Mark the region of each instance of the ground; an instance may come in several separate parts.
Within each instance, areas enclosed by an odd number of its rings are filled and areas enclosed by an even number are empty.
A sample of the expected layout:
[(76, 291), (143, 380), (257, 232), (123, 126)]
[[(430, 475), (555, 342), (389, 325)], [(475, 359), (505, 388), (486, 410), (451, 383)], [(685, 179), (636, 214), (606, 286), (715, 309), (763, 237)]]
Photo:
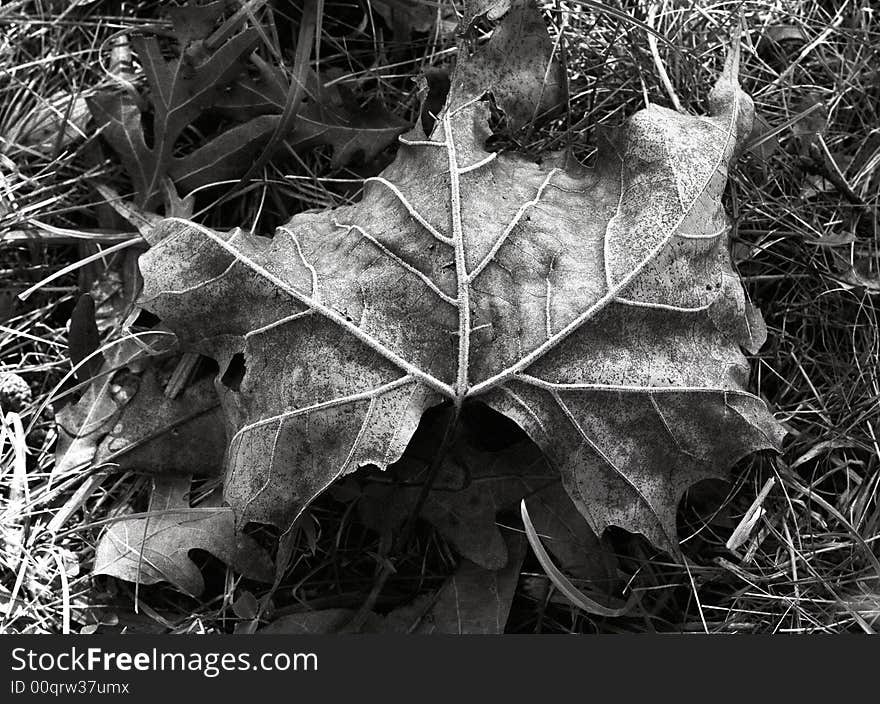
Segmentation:
[[(703, 485), (683, 499), (679, 519), (683, 560), (674, 560), (633, 536), (615, 532), (608, 539), (640, 599), (625, 617), (598, 617), (583, 613), (554, 593), (537, 560), (527, 558), (507, 630), (513, 632), (873, 632), (880, 610), (880, 567), (873, 542), (880, 533), (880, 470), (877, 312), (880, 301), (880, 119), (880, 26), (869, 2), (596, 2), (556, 0), (542, 5), (569, 79), (569, 108), (497, 139), (498, 148), (518, 148), (536, 158), (567, 148), (588, 164), (598, 125), (616, 124), (648, 101), (699, 113), (722, 63), (731, 28), (741, 16), (745, 23), (741, 82), (756, 103), (757, 127), (730, 177), (726, 203), (734, 221), (731, 253), (751, 299), (763, 313), (768, 332), (767, 344), (751, 358), (753, 387), (789, 432), (782, 452), (751, 456), (734, 467), (731, 484)], [(267, 586), (241, 582), (216, 559), (199, 554), (208, 587), (198, 600), (164, 585), (142, 586), (90, 574), (97, 537), (115, 515), (145, 506), (148, 478), (110, 472), (90, 484), (87, 471), (51, 483), (55, 436), (52, 412), (71, 392), (67, 325), (79, 295), (118, 263), (106, 249), (134, 235), (105, 207), (94, 183), (106, 183), (124, 195), (132, 190), (118, 160), (102, 141), (82, 99), (139, 73), (114, 64), (113, 46), (137, 29), (168, 30), (158, 3), (13, 0), (0, 7), (0, 367), (26, 380), (33, 397), (4, 421), (0, 452), (0, 603), (4, 629), (31, 633), (130, 629), (154, 632), (231, 631), (241, 618), (243, 592), (264, 596)], [(381, 106), (405, 121), (418, 117), (420, 72), (449, 67), (456, 46), (449, 0), (440, 3), (440, 23), (431, 10), (395, 24), (386, 9), (403, 3), (352, 2), (323, 5), (321, 70), (351, 91), (354, 100)], [(312, 507), (309, 527), (297, 533), (293, 559), (277, 590), (278, 609), (357, 607), (371, 587), (383, 545), (329, 495)], [(357, 195), (357, 180), (380, 171), (394, 152), (340, 166), (320, 148), (271, 161), (224, 201), (196, 215), (215, 228), (244, 224), (265, 232), (303, 210), (341, 203)], [(411, 584), (437, 585), (457, 558), (428, 525), (418, 527), (406, 565), (383, 598), (391, 602)], [(265, 27), (260, 51), (293, 66), (299, 10), (294, 3), (273, 2), (272, 24), (264, 3), (248, 3)], [(183, 138), (197, 143), (208, 126), (196, 124)], [(257, 531), (254, 537), (271, 545), (271, 535)], [(651, 39), (647, 24), (669, 41)]]

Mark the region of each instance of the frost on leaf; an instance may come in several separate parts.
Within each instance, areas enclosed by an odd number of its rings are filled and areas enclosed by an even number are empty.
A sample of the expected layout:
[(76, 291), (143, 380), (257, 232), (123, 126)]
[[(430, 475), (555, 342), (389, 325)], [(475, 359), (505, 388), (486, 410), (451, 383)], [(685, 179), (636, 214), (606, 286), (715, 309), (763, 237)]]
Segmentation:
[[(335, 479), (369, 463), (383, 469), (399, 458), (425, 410), (447, 399), (456, 405), (480, 400), (518, 423), (543, 451), (581, 513), (599, 535), (610, 524), (643, 534), (663, 549), (676, 551), (675, 510), (684, 489), (702, 479), (718, 475), (743, 454), (779, 445), (781, 431), (761, 400), (747, 391), (748, 366), (740, 347), (758, 349), (765, 335), (758, 315), (748, 304), (727, 252), (728, 221), (720, 201), (737, 145), (750, 131), (753, 105), (737, 84), (738, 50), (734, 48), (709, 99), (709, 116), (691, 116), (656, 106), (640, 111), (599, 145), (595, 169), (583, 175), (537, 165), (517, 155), (487, 152), (487, 93), (503, 105), (504, 75), (481, 70), (498, 64), (484, 47), (471, 53), (464, 43), (447, 102), (429, 136), (418, 127), (401, 137), (397, 159), (379, 176), (365, 180), (363, 199), (354, 205), (296, 216), (270, 239), (237, 230), (222, 234), (184, 220), (166, 219), (153, 232), (153, 248), (140, 259), (146, 285), (140, 303), (176, 332), (183, 346), (214, 357), (223, 373), (236, 358), (245, 370), (236, 389), (220, 386), (222, 403), (231, 427), (225, 494), (240, 521), (257, 520), (288, 528), (305, 506)], [(511, 11), (500, 22), (510, 56), (529, 43), (511, 29)], [(540, 105), (543, 89), (520, 96)]]

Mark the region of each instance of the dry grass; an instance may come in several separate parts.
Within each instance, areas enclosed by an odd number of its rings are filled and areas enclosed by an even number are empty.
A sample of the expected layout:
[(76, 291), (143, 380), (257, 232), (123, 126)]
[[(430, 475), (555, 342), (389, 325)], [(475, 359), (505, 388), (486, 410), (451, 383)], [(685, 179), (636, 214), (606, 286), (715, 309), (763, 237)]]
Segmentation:
[[(880, 614), (880, 567), (874, 542), (880, 534), (878, 416), (878, 303), (880, 299), (880, 114), (880, 27), (867, 2), (607, 2), (654, 26), (678, 49), (648, 42), (645, 32), (610, 12), (594, 12), (595, 3), (559, 0), (546, 3), (546, 14), (565, 56), (570, 82), (570, 116), (545, 119), (502, 140), (536, 155), (568, 147), (588, 162), (596, 124), (613, 123), (651, 101), (699, 112), (722, 60), (729, 27), (741, 10), (748, 24), (741, 81), (754, 98), (761, 123), (730, 181), (728, 206), (735, 219), (733, 254), (750, 295), (764, 313), (770, 339), (753, 361), (753, 384), (790, 432), (782, 456), (758, 456), (738, 465), (731, 485), (701, 485), (682, 504), (679, 522), (687, 564), (674, 564), (635, 537), (614, 531), (608, 540), (640, 601), (628, 617), (600, 619), (579, 612), (554, 595), (536, 562), (527, 562), (509, 628), (518, 632), (873, 632)], [(241, 583), (214, 558), (200, 556), (209, 588), (199, 601), (162, 586), (141, 587), (89, 574), (97, 538), (109, 518), (144, 503), (148, 481), (132, 474), (78, 472), (49, 483), (54, 448), (51, 409), (70, 388), (66, 325), (77, 295), (114, 262), (112, 256), (62, 275), (22, 302), (15, 297), (36, 282), (133, 233), (101, 215), (100, 199), (87, 177), (127, 187), (120, 166), (101, 151), (93, 123), (77, 119), (82, 99), (112, 81), (108, 47), (119, 32), (158, 21), (155, 2), (70, 3), (53, 0), (17, 0), (0, 8), (0, 370), (15, 370), (29, 382), (35, 399), (17, 415), (6, 414), (0, 446), (0, 629), (25, 633), (93, 630), (230, 631), (239, 620), (231, 606), (244, 587), (263, 597), (266, 587)], [(426, 67), (449, 65), (454, 37), (440, 33), (403, 38), (369, 23), (359, 29), (355, 3), (327, 3), (321, 62), (362, 98), (375, 98), (408, 120), (417, 113), (417, 95), (411, 77)], [(276, 611), (359, 605), (373, 583), (383, 545), (332, 498), (321, 498), (296, 536), (292, 561), (275, 596)], [(254, 223), (263, 231), (307, 208), (327, 206), (356, 196), (354, 181), (382, 168), (383, 162), (334, 171), (321, 151), (272, 164), (240, 195), (202, 215), (213, 226)], [(422, 525), (379, 607), (437, 584), (455, 560), (436, 532)], [(35, 113), (54, 125), (65, 119), (76, 127), (33, 136)], [(276, 10), (281, 49), (289, 56), (289, 22)]]

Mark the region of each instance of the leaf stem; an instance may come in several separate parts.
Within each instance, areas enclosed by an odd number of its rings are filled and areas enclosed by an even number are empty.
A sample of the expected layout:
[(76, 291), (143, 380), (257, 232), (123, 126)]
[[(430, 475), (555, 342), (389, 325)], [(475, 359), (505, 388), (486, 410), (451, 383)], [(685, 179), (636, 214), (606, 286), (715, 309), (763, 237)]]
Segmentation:
[(460, 174), (453, 131), (448, 111), (441, 117), (443, 127), (449, 166), (450, 188), (450, 224), (454, 250), (459, 314), (458, 349), (458, 364), (457, 375), (454, 389), (455, 393), (456, 415), (460, 410), (462, 401), (468, 390), (470, 331), (470, 281), (467, 269), (464, 247), (464, 235), (461, 214)]

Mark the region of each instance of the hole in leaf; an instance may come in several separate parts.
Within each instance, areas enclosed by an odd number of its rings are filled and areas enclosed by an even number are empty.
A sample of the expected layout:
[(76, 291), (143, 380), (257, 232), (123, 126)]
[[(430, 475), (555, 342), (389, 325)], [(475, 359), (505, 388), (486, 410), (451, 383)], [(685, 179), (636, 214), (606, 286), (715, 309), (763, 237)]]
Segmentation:
[(140, 117), (141, 129), (144, 136), (144, 142), (148, 149), (153, 149), (154, 145), (154, 117), (151, 113), (141, 112)]
[(233, 391), (239, 391), (241, 383), (245, 375), (246, 371), (245, 359), (243, 353), (235, 353), (233, 357), (222, 376), (221, 381), (226, 387)]
[(488, 34), (492, 33), (499, 23), (497, 19), (490, 19), (488, 12), (474, 18), (469, 29), (473, 36), (477, 36), (481, 34)]
[(142, 309), (134, 323), (133, 327), (140, 328), (150, 329), (156, 326), (160, 322), (160, 318), (152, 313), (144, 309)]
[(425, 77), (428, 87), (428, 93), (422, 106), (421, 115), (422, 126), (425, 134), (430, 136), (436, 122), (436, 117), (442, 109), (446, 101), (450, 87), (450, 79), (447, 71), (439, 69), (430, 69), (425, 72)]

